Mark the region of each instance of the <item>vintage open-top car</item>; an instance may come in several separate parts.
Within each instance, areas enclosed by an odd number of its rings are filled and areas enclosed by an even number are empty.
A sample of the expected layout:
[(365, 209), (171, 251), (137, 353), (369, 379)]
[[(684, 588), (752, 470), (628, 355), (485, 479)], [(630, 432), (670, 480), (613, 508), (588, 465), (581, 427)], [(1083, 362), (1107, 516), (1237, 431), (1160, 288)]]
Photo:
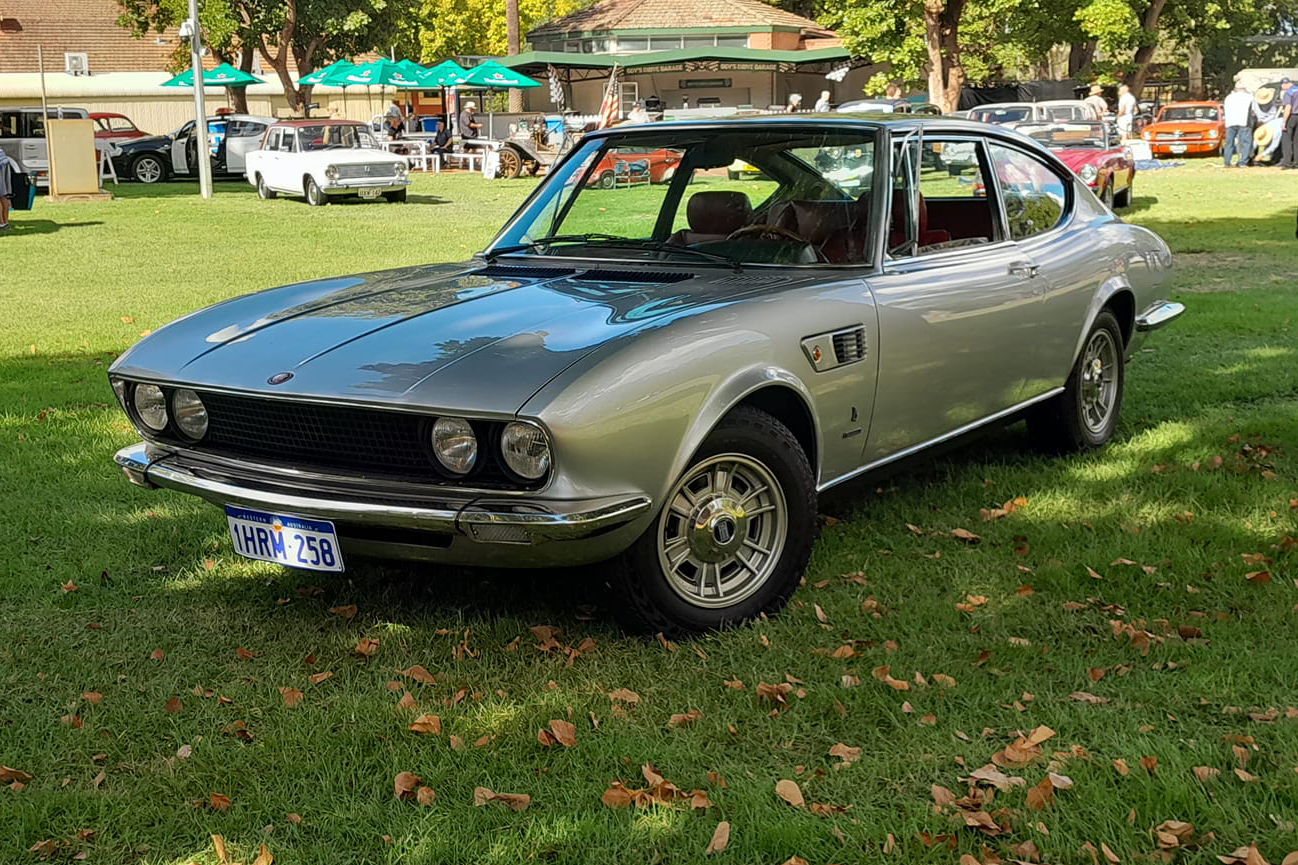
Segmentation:
[[(1056, 156), (1030, 139), (997, 127), (944, 118), (788, 117), (618, 127), (590, 134), (545, 178), (484, 252), (470, 261), (315, 280), (236, 298), (187, 316), (147, 336), (114, 363), (108, 374), (118, 399), (145, 441), (118, 451), (116, 461), (134, 483), (188, 492), (224, 507), (235, 552), (290, 566), (338, 571), (357, 554), (490, 566), (561, 566), (617, 559), (606, 571), (617, 611), (635, 627), (672, 634), (719, 627), (780, 609), (799, 584), (817, 533), (817, 497), (825, 490), (965, 433), (1026, 416), (1035, 437), (1055, 448), (1095, 448), (1113, 435), (1123, 397), (1125, 363), (1147, 334), (1183, 312), (1169, 297), (1170, 251), (1153, 232), (1119, 221)], [(589, 184), (592, 169), (621, 149), (673, 149), (681, 159), (670, 183), (606, 190)], [(973, 155), (964, 174), (934, 168), (933, 154), (958, 144)], [(765, 180), (729, 181), (724, 172), (738, 158), (760, 168)]]
[(1141, 136), (1149, 145), (1153, 155), (1183, 155), (1215, 153), (1222, 147), (1225, 135), (1224, 112), (1221, 103), (1204, 101), (1170, 103), (1161, 109), (1156, 120), (1141, 131)]
[(1136, 162), (1130, 150), (1124, 146), (1109, 146), (1106, 125), (1097, 121), (1071, 121), (1067, 122), (1024, 122), (1016, 126), (1017, 131), (1034, 139), (1048, 147), (1085, 182), (1092, 191), (1110, 208), (1124, 208), (1129, 206), (1132, 200)]
[(278, 194), (302, 195), (311, 206), (325, 205), (332, 199), (355, 196), (365, 200), (383, 198), (392, 202), (405, 202), (410, 181), (405, 157), (382, 150), (366, 125), (358, 121), (329, 119), (280, 120), (267, 128), (259, 148), (248, 154), (244, 174), (263, 200), (273, 198)]

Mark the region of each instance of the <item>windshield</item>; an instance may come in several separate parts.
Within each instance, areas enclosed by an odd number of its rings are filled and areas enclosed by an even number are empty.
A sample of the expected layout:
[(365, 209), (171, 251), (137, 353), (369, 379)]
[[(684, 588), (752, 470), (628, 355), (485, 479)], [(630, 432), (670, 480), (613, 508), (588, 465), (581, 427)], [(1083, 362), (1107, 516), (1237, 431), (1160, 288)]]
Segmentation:
[(1075, 147), (1096, 147), (1107, 146), (1107, 137), (1104, 125), (1098, 122), (1072, 122), (1049, 124), (1021, 124), (1017, 127), (1018, 131), (1050, 147), (1062, 148)]
[(869, 212), (874, 178), (875, 134), (872, 130), (773, 129), (752, 128), (626, 132), (612, 137), (587, 139), (548, 178), (487, 251), (487, 255), (591, 256), (638, 261), (693, 261), (735, 266), (742, 264), (863, 264), (869, 261)]
[(1164, 109), (1159, 121), (1207, 121), (1214, 122), (1219, 120), (1219, 110), (1214, 106), (1172, 106)]
[(1011, 107), (1009, 108), (977, 109), (970, 111), (969, 118), (995, 124), (1003, 124), (1021, 121), (1031, 117), (1032, 111), (1031, 107)]
[(318, 125), (307, 125), (298, 127), (299, 145), (301, 150), (308, 151), (335, 149), (373, 147), (377, 145), (362, 125), (354, 124), (338, 124), (322, 123)]

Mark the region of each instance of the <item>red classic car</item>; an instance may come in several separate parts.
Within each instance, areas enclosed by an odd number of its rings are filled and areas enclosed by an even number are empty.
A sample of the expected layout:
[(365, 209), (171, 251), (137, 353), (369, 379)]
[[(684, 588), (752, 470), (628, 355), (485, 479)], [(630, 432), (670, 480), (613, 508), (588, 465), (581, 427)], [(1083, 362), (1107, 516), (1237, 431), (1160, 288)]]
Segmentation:
[(655, 184), (670, 181), (680, 160), (680, 151), (666, 149), (654, 149), (630, 146), (623, 146), (610, 151), (604, 156), (590, 175), (590, 180), (587, 185), (611, 189), (619, 183), (633, 184), (647, 182)]
[(1162, 108), (1156, 120), (1142, 131), (1141, 137), (1149, 143), (1153, 155), (1213, 154), (1222, 147), (1225, 132), (1224, 115), (1221, 103), (1204, 101), (1172, 103)]
[(1073, 121), (1064, 123), (1022, 123), (1016, 129), (1048, 147), (1091, 188), (1102, 201), (1111, 208), (1127, 207), (1131, 203), (1133, 183), (1136, 170), (1135, 161), (1129, 149), (1124, 147), (1110, 147), (1107, 142), (1107, 134), (1103, 122)]
[(94, 121), (96, 129), (95, 135), (96, 141), (106, 141), (111, 142), (149, 137), (147, 133), (140, 131), (129, 118), (119, 113), (93, 112), (88, 115)]

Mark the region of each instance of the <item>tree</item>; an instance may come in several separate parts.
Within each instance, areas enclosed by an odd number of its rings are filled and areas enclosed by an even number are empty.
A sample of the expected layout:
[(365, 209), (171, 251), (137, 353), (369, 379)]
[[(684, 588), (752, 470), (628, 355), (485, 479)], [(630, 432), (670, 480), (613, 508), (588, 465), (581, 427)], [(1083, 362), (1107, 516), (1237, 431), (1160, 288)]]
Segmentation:
[[(226, 60), (238, 55), (242, 69), (250, 69), (254, 50), (276, 72), (292, 110), (303, 114), (310, 99), (310, 86), (297, 87), (296, 79), (339, 57), (347, 57), (377, 49), (384, 52), (400, 37), (403, 20), (413, 9), (418, 0), (206, 0), (200, 13), (205, 39), (215, 58)], [(117, 22), (139, 36), (173, 27), (188, 17), (187, 0), (117, 0), (123, 11)], [(174, 61), (181, 67), (188, 65), (177, 56)], [(188, 49), (178, 46), (178, 56)]]
[[(499, 56), (509, 53), (509, 27), (504, 3), (499, 0), (422, 0), (417, 15), (419, 51), (422, 62), (435, 62), (461, 55), (480, 55)], [(592, 0), (517, 0), (520, 42), (527, 32), (545, 22), (571, 13), (591, 4)]]

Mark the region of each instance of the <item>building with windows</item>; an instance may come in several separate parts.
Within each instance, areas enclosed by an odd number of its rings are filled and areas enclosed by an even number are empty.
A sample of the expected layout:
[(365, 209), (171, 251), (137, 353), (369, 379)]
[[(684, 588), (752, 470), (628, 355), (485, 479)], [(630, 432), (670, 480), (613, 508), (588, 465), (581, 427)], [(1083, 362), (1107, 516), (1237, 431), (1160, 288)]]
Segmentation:
[[(790, 92), (799, 92), (809, 109), (822, 90), (830, 90), (833, 103), (857, 97), (873, 69), (861, 60), (851, 58), (833, 32), (812, 21), (757, 0), (602, 0), (589, 7), (536, 28), (526, 35), (533, 50), (501, 61), (530, 75), (545, 77), (552, 67), (563, 78), (567, 108), (589, 113), (598, 109), (612, 67), (619, 67), (624, 105), (654, 96), (670, 109), (720, 107), (764, 108), (784, 104)], [(529, 110), (555, 110), (546, 88), (527, 93)]]

